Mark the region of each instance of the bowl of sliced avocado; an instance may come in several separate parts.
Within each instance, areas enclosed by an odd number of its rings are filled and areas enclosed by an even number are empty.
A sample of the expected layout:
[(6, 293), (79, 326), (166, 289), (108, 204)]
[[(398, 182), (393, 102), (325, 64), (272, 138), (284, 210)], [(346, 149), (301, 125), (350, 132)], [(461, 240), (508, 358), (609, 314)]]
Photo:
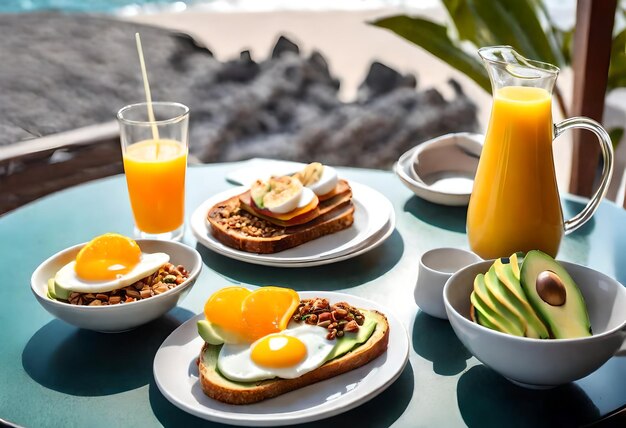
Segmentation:
[(448, 318), (457, 336), (470, 352), (480, 361), (514, 383), (525, 387), (539, 389), (555, 387), (589, 375), (617, 353), (626, 353), (626, 288), (617, 281), (595, 270), (581, 265), (556, 260), (540, 251), (533, 250), (525, 254), (516, 253), (509, 257), (475, 263), (455, 273), (444, 286), (444, 301)]

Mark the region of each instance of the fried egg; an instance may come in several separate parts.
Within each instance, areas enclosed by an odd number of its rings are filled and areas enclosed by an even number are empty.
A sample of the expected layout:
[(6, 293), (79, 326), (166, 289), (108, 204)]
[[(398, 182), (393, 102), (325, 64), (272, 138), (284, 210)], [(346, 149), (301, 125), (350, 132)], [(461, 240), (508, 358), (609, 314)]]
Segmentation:
[(87, 293), (107, 292), (127, 286), (154, 273), (162, 266), (169, 261), (169, 255), (162, 253), (143, 254), (135, 241), (122, 235), (109, 233), (96, 237), (82, 248), (75, 260), (62, 267), (56, 274), (54, 280), (59, 287), (72, 291)]
[(225, 343), (222, 347), (218, 356), (217, 367), (224, 376), (234, 381), (245, 382), (257, 381), (277, 377), (289, 379), (298, 377), (321, 366), (332, 351), (338, 341), (326, 339), (327, 330), (318, 326), (291, 322), (288, 328), (278, 333), (267, 335), (250, 344), (233, 344)]

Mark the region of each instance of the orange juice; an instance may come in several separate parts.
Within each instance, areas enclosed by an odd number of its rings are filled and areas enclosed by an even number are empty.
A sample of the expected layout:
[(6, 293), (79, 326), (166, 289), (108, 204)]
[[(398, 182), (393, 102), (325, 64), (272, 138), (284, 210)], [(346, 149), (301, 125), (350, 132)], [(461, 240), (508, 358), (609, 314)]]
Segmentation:
[(145, 140), (132, 144), (127, 147), (123, 156), (124, 167), (131, 204), (137, 228), (143, 232), (154, 234), (164, 233), (173, 231), (182, 226), (184, 219), (184, 190), (187, 155), (186, 147), (180, 142), (173, 140), (162, 139), (160, 140)]
[(552, 145), (553, 129), (551, 110), (551, 94), (544, 89), (535, 87), (509, 86), (496, 90), (488, 129), (476, 176), (467, 214), (467, 231), (471, 249), (483, 258), (509, 257), (513, 252), (539, 249), (555, 257), (564, 231), (562, 214), (553, 163)]

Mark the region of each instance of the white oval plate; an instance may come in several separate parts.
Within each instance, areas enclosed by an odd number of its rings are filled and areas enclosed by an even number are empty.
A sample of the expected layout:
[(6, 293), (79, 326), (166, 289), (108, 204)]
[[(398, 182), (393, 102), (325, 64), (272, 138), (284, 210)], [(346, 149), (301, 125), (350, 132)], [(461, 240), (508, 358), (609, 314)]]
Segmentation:
[(373, 398), (392, 384), (401, 374), (408, 360), (409, 342), (407, 333), (403, 325), (389, 310), (374, 302), (355, 296), (341, 293), (317, 292), (299, 292), (300, 298), (325, 297), (332, 302), (347, 301), (357, 307), (378, 310), (386, 315), (390, 326), (388, 351), (368, 364), (336, 377), (258, 403), (246, 405), (230, 405), (212, 399), (204, 394), (199, 383), (196, 360), (204, 343), (197, 333), (197, 321), (205, 316), (201, 314), (187, 321), (168, 336), (155, 355), (153, 368), (156, 384), (165, 397), (176, 406), (189, 413), (207, 420), (235, 425), (258, 426), (274, 426), (308, 422), (332, 416), (349, 410)]
[[(353, 202), (355, 206), (354, 223), (350, 228), (313, 240), (299, 246), (273, 254), (259, 254), (242, 251), (224, 245), (211, 235), (206, 218), (207, 213), (212, 206), (231, 197), (246, 191), (248, 187), (237, 187), (220, 193), (203, 202), (193, 213), (191, 217), (191, 229), (198, 242), (216, 252), (231, 258), (260, 265), (294, 267), (313, 266), (332, 263), (356, 256), (372, 249), (384, 241), (391, 233), (395, 227), (395, 212), (390, 201), (380, 193), (370, 187), (350, 181), (353, 194)], [(378, 234), (383, 230), (389, 233)], [(384, 239), (378, 239), (384, 235)]]

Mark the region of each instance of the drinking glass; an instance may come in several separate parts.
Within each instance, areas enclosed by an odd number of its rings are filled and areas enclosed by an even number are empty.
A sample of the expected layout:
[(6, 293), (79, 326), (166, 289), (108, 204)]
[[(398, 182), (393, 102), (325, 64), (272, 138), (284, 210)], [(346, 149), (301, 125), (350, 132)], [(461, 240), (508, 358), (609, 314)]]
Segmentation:
[(120, 136), (125, 174), (135, 225), (135, 237), (142, 238), (180, 240), (184, 232), (185, 177), (187, 164), (189, 108), (183, 104), (172, 102), (153, 102), (154, 121), (149, 120), (148, 103), (139, 103), (125, 106), (118, 112), (117, 117), (120, 127)]

